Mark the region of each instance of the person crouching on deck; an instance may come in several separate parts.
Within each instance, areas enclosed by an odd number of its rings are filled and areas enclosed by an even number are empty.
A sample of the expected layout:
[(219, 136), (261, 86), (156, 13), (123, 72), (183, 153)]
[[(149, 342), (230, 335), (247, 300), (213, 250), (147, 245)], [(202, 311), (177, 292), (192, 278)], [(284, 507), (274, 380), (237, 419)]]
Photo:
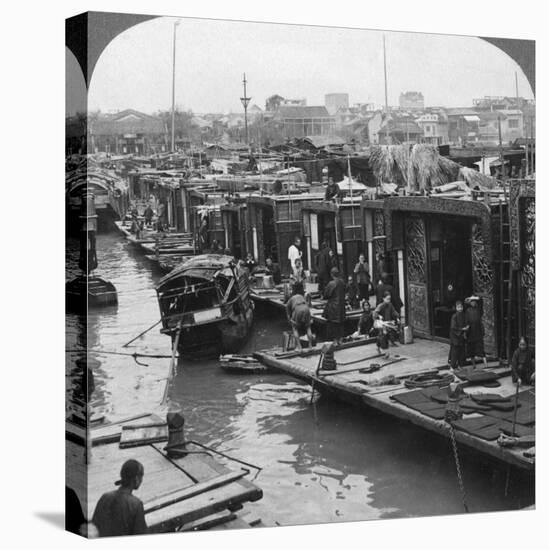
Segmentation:
[(313, 335), (311, 329), (311, 316), (310, 309), (304, 294), (304, 290), (302, 282), (296, 282), (293, 287), (293, 294), (286, 305), (286, 311), (287, 317), (292, 329), (297, 348), (300, 352), (302, 349), (300, 338), (300, 334), (306, 333), (309, 342), (309, 346), (313, 348)]
[(466, 357), (466, 334), (470, 327), (466, 323), (465, 314), (463, 310), (463, 303), (458, 300), (455, 304), (456, 312), (452, 316), (450, 324), (450, 365), (452, 369), (455, 369), (458, 365), (460, 368), (464, 366)]
[(138, 489), (143, 481), (144, 471), (143, 465), (138, 460), (130, 459), (123, 464), (120, 473), (120, 479), (114, 485), (120, 485), (120, 489), (105, 493), (101, 496), (97, 504), (93, 515), (92, 522), (96, 527), (100, 537), (136, 535), (146, 533), (147, 529), (144, 514), (144, 509), (142, 501), (131, 493)]
[(528, 342), (526, 336), (521, 336), (518, 347), (513, 354), (511, 362), (512, 377), (512, 381), (521, 383), (523, 382), (527, 384), (533, 383), (535, 370), (532, 350), (528, 346)]
[(370, 336), (375, 331), (374, 326), (374, 321), (373, 314), (371, 310), (371, 305), (367, 299), (362, 301), (362, 309), (363, 311), (360, 318), (358, 322), (357, 329), (355, 333), (353, 333), (353, 337), (366, 336)]
[(352, 310), (358, 309), (360, 306), (359, 292), (358, 285), (354, 281), (352, 275), (348, 276), (348, 281), (346, 287), (346, 298)]
[(471, 296), (464, 301), (470, 306), (465, 313), (465, 320), (469, 328), (467, 332), (467, 354), (471, 359), (473, 368), (476, 368), (476, 357), (481, 357), (483, 360), (485, 368), (487, 366), (487, 362), (484, 347), (484, 328), (480, 310), (478, 306), (479, 298), (476, 296)]
[(396, 347), (396, 339), (398, 332), (398, 327), (400, 323), (400, 316), (391, 302), (391, 293), (387, 291), (383, 295), (383, 300), (375, 309), (373, 313), (374, 323), (374, 327), (378, 329), (378, 334), (377, 345), (379, 353), (384, 353), (386, 358), (389, 356), (388, 352), (389, 342)]

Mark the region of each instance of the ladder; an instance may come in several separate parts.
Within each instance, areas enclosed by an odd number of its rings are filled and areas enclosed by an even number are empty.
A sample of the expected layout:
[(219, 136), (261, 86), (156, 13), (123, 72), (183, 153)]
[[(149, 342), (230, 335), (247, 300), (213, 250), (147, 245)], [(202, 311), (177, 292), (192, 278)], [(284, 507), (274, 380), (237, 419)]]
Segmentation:
[(512, 266), (511, 257), (509, 206), (508, 197), (506, 193), (504, 198), (499, 198), (497, 206), (498, 230), (498, 238), (497, 263), (499, 270), (498, 276), (499, 316), (499, 356), (510, 360), (513, 347), (512, 336), (516, 331), (517, 313), (514, 306), (517, 302), (517, 294), (516, 273)]

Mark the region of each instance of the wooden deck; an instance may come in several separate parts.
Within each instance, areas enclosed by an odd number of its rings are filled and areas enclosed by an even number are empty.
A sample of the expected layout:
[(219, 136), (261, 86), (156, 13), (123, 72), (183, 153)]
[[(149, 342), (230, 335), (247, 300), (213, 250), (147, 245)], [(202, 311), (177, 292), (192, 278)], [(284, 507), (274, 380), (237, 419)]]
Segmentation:
[(66, 442), (67, 485), (75, 490), (83, 506), (84, 513), (90, 519), (102, 493), (116, 489), (114, 482), (119, 479), (120, 466), (129, 458), (137, 459), (143, 464), (145, 473), (143, 484), (134, 494), (144, 502), (145, 517), (150, 533), (167, 532), (184, 527), (190, 530), (216, 527), (226, 522), (233, 522), (232, 525), (244, 526), (232, 512), (243, 507), (242, 503), (262, 499), (262, 490), (243, 477), (250, 473), (239, 466), (229, 469), (220, 463), (198, 446), (189, 443), (186, 448), (193, 453), (181, 458), (169, 458), (164, 451), (165, 441), (120, 449), (121, 426), (141, 425), (161, 420), (154, 415), (141, 415), (141, 418), (95, 428), (90, 431), (91, 445), (88, 450), (88, 463), (86, 467), (86, 447), (77, 443), (74, 437)]
[[(404, 379), (411, 375), (436, 370), (443, 374), (450, 373), (447, 364), (449, 345), (427, 340), (416, 340), (413, 344), (390, 347), (390, 358), (386, 360), (378, 356), (375, 343), (364, 344), (358, 347), (336, 350), (334, 355), (338, 365), (338, 371), (321, 371), (320, 376), (314, 376), (319, 360), (319, 354), (309, 354), (306, 349), (303, 354), (282, 354), (280, 349), (265, 350), (253, 354), (265, 365), (285, 372), (314, 386), (316, 390), (363, 407), (370, 407), (397, 418), (409, 421), (416, 425), (445, 437), (449, 437), (448, 424), (443, 420), (436, 420), (404, 405), (392, 400), (390, 396), (411, 391), (404, 386)], [(524, 449), (501, 448), (496, 441), (488, 441), (456, 429), (456, 439), (460, 444), (474, 449), (493, 458), (524, 469), (534, 471), (534, 460), (523, 456)], [(476, 386), (463, 387), (466, 393), (494, 392), (506, 397), (514, 395), (515, 388), (509, 375), (509, 369), (499, 366), (499, 363), (489, 363), (490, 369), (498, 375), (501, 386), (494, 390)], [(360, 373), (357, 369), (367, 367), (374, 362), (382, 365), (397, 358), (404, 358), (373, 373), (367, 374)], [(376, 381), (388, 375), (393, 375), (400, 380), (398, 385), (376, 385)], [(474, 413), (465, 415), (464, 419), (480, 415)], [(529, 386), (522, 386), (522, 391), (529, 389)]]
[[(267, 291), (254, 289), (252, 288), (250, 293), (251, 297), (255, 302), (269, 305), (281, 310), (285, 311), (285, 307), (283, 292), (277, 289)], [(311, 315), (313, 320), (313, 324), (321, 325), (325, 325), (327, 321), (322, 315), (325, 303), (325, 300), (312, 300)], [(362, 310), (348, 310), (346, 313), (346, 323), (357, 323), (362, 313)]]

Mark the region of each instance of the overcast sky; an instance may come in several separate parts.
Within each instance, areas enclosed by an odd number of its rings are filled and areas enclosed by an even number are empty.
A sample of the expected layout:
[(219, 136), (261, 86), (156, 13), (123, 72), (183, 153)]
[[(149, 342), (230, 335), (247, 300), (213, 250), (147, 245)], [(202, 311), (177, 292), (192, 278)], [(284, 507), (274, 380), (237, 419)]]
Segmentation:
[[(349, 94), (350, 103), (371, 102), (380, 107), (384, 102), (382, 31), (191, 19), (181, 18), (177, 29), (176, 68), (176, 102), (179, 107), (197, 112), (241, 112), (242, 73), (246, 73), (252, 103), (264, 108), (266, 98), (276, 93), (288, 98), (306, 97), (308, 105), (323, 105), (325, 93), (344, 92)], [(386, 32), (389, 105), (397, 105), (401, 91), (422, 91), (426, 106), (472, 106), (472, 98), (487, 95), (515, 95), (515, 71), (518, 71), (519, 95), (532, 98), (532, 91), (522, 71), (514, 61), (494, 46), (474, 37)], [(89, 108), (105, 112), (130, 108), (149, 113), (171, 108), (172, 55), (174, 18), (163, 17), (140, 24), (122, 33), (109, 44), (96, 65), (89, 91)], [(76, 63), (69, 52), (66, 60), (69, 68)], [(80, 108), (68, 97), (69, 111)]]

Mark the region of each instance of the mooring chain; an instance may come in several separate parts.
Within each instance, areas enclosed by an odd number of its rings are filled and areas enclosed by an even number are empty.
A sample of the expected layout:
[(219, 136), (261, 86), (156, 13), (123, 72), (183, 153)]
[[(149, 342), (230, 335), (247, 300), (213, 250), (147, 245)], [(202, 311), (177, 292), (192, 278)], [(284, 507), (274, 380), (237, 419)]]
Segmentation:
[(450, 422), (448, 422), (452, 446), (455, 462), (458, 481), (462, 498), (463, 505), (466, 512), (469, 513), (468, 507), (466, 501), (466, 495), (465, 488), (462, 475), (458, 451), (454, 428), (453, 424)]

